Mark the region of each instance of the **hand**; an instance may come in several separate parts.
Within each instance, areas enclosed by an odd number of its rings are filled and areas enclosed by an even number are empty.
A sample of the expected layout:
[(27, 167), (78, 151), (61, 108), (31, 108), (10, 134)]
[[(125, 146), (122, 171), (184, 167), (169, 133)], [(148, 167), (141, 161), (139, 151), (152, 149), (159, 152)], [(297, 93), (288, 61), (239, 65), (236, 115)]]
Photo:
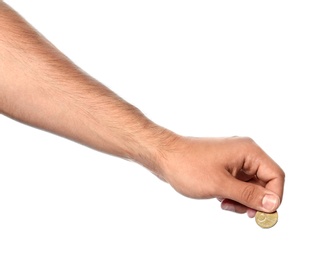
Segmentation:
[(257, 210), (268, 212), (273, 212), (279, 207), (282, 200), (285, 175), (283, 171), (252, 139), (248, 138), (235, 137), (229, 138), (199, 138), (177, 137), (168, 150), (163, 155), (161, 172), (156, 174), (171, 185), (175, 190), (184, 195), (191, 198), (202, 199), (217, 198), (222, 202), (221, 207), (225, 210), (230, 210), (239, 213), (248, 213), (248, 217), (254, 217)]

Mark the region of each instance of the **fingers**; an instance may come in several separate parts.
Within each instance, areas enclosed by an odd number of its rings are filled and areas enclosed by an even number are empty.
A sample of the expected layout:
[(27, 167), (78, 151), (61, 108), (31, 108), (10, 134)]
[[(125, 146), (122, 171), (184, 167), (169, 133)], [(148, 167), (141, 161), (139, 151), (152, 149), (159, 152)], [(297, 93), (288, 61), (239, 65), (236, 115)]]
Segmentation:
[(284, 186), (285, 174), (279, 166), (268, 157), (265, 157), (260, 164), (255, 175), (251, 176), (251, 172), (248, 172), (249, 179), (243, 174), (234, 176), (224, 183), (226, 186), (225, 190), (226, 194), (224, 197), (230, 199), (221, 199), (221, 209), (232, 211), (238, 213), (246, 213), (251, 218), (255, 216), (257, 210), (268, 212), (275, 212), (279, 206), (282, 200)]
[(258, 181), (265, 184), (264, 187), (275, 195), (279, 198), (279, 203), (281, 203), (283, 195), (284, 184), (285, 178), (285, 174), (278, 164), (273, 160), (257, 145), (254, 146), (253, 155), (248, 157), (248, 163), (257, 167), (257, 172), (248, 172), (251, 174), (255, 174)]
[(221, 208), (224, 210), (231, 211), (236, 213), (240, 213), (241, 214), (246, 213), (248, 208), (245, 206), (235, 201), (229, 199), (225, 199), (221, 201)]
[(273, 162), (269, 161), (269, 162), (261, 164), (258, 169), (257, 174), (258, 179), (266, 183), (265, 188), (269, 190), (278, 195), (278, 196), (281, 202), (282, 201), (285, 178), (285, 175), (282, 169), (277, 165)]
[[(245, 155), (245, 160), (242, 168), (235, 177), (231, 176), (225, 184), (226, 186), (226, 191), (230, 195), (225, 197), (237, 202), (239, 203), (234, 203), (231, 201), (224, 201), (222, 207), (222, 208), (226, 208), (243, 213), (247, 212), (249, 216), (253, 216), (256, 210), (267, 212), (272, 212), (276, 211), (282, 201), (285, 177), (283, 170), (254, 142), (247, 142), (247, 150), (244, 150)], [(248, 174), (249, 179), (246, 178)]]
[(227, 180), (224, 184), (224, 192), (226, 193), (221, 196), (237, 203), (229, 203), (225, 199), (222, 203), (222, 208), (228, 210), (235, 211), (233, 212), (243, 213), (247, 212), (247, 208), (267, 212), (274, 212), (280, 206), (281, 200), (279, 196), (275, 193), (268, 189), (256, 184), (248, 182), (244, 182), (236, 179), (232, 177)]
[(237, 202), (228, 199), (224, 199), (220, 200), (219, 198), (219, 200), (221, 203), (221, 208), (224, 210), (231, 211), (233, 212), (242, 214), (247, 213), (248, 217), (251, 218), (255, 217), (257, 211), (251, 208), (249, 208)]

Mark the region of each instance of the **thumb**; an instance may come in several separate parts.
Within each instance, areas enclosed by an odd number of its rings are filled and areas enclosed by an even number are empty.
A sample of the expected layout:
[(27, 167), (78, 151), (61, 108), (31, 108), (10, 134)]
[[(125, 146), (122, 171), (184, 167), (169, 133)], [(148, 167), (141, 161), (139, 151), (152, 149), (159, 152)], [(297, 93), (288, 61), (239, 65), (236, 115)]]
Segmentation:
[(230, 181), (226, 182), (226, 186), (224, 190), (226, 194), (221, 195), (224, 197), (237, 202), (247, 207), (252, 209), (270, 213), (276, 211), (280, 204), (280, 199), (278, 195), (271, 191), (259, 185), (252, 183), (248, 182), (244, 182), (234, 178), (230, 178)]

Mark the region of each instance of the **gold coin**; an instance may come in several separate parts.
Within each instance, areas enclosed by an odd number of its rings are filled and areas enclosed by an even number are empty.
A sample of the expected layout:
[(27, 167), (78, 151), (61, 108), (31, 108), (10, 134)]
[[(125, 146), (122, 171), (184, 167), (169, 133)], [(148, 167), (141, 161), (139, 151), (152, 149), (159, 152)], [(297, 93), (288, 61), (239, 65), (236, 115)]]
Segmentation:
[(258, 210), (255, 216), (256, 223), (261, 227), (264, 228), (270, 228), (274, 226), (277, 223), (278, 219), (278, 214), (277, 212), (271, 213), (267, 213), (259, 211)]

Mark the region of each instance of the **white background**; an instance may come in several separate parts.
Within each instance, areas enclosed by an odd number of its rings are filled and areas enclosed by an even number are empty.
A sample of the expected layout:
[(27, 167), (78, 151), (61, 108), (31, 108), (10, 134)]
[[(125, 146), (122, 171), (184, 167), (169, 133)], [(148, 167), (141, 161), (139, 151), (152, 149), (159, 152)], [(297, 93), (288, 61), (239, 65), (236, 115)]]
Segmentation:
[(0, 260), (19, 259), (89, 259), (279, 259), (310, 259), (310, 219), (309, 212), (311, 127), (310, 121), (311, 17), (311, 1), (117, 1), (6, 0), (9, 4), (78, 65), (131, 103), (138, 107), (152, 120), (180, 134), (196, 136), (250, 136), (285, 170), (286, 176), (284, 199), (279, 211), (279, 221), (274, 228), (266, 230), (257, 226), (254, 219), (221, 210), (217, 200), (194, 200), (183, 197), (139, 165), (95, 151), (68, 140), (0, 116)]

